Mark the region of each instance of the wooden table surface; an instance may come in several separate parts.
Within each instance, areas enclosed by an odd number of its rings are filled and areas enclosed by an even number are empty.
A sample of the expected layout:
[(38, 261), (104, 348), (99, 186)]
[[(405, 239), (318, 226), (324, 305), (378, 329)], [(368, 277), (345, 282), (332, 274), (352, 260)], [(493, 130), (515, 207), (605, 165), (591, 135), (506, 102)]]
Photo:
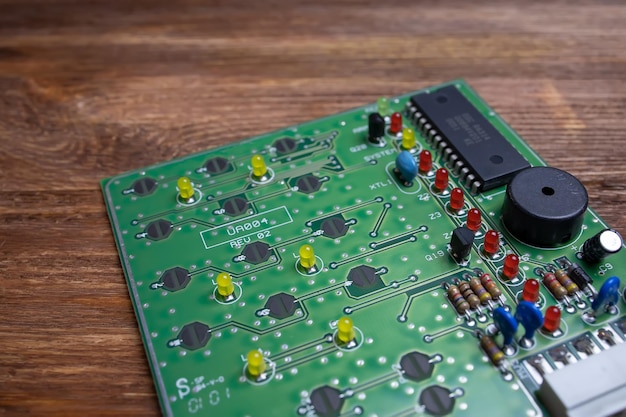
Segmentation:
[(382, 95), (391, 96), (459, 77), (465, 78), (550, 164), (569, 171), (585, 182), (593, 206), (612, 225), (626, 233), (626, 219), (621, 204), (626, 203), (626, 10), (622, 1), (518, 1), (511, 4), (462, 1), (440, 2), (360, 1), (318, 1), (300, 5), (291, 0), (253, 1), (156, 1), (0, 0), (0, 415), (159, 415), (160, 411), (99, 187), (100, 178), (369, 103)]

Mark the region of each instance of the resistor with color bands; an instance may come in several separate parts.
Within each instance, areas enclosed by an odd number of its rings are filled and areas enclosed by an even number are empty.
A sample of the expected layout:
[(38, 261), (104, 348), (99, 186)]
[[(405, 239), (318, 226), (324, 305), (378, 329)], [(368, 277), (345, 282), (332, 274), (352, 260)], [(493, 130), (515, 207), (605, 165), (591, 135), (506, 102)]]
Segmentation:
[(554, 274), (550, 272), (546, 272), (542, 274), (543, 279), (543, 283), (557, 300), (562, 300), (566, 296), (568, 292), (564, 286), (559, 282)]
[(452, 303), (456, 309), (459, 314), (465, 314), (470, 308), (470, 306), (461, 293), (456, 285), (449, 285), (447, 289), (447, 294), (449, 299)]
[(469, 280), (469, 284), (473, 292), (477, 295), (480, 300), (482, 304), (488, 304), (492, 299), (491, 295), (485, 288), (482, 284), (479, 278), (475, 277)]
[(502, 294), (501, 290), (499, 289), (488, 273), (483, 273), (480, 278), (481, 282), (485, 289), (489, 292), (493, 299), (498, 299)]
[(476, 309), (480, 304), (480, 300), (476, 294), (472, 290), (468, 282), (462, 281), (457, 285), (461, 293), (466, 300), (468, 302), (472, 309)]
[(501, 349), (500, 349), (492, 338), (486, 335), (482, 335), (480, 338), (480, 345), (491, 361), (495, 366), (500, 366), (504, 360), (505, 356)]
[(563, 287), (565, 287), (569, 295), (573, 295), (577, 293), (579, 289), (578, 285), (569, 277), (565, 271), (561, 269), (557, 269), (554, 273), (557, 279)]

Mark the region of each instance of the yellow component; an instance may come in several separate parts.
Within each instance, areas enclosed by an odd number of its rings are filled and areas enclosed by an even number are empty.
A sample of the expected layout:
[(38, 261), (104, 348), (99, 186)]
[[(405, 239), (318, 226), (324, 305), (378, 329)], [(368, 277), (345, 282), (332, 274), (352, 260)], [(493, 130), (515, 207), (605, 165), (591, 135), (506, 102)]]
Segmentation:
[(492, 300), (492, 298), (490, 294), (485, 290), (486, 291), (480, 294), (479, 298), (482, 304), (487, 304), (488, 302)]
[(232, 281), (232, 278), (230, 274), (225, 272), (222, 272), (218, 274), (216, 281), (218, 293), (222, 296), (225, 297), (229, 296), (234, 293), (234, 285)]
[(259, 377), (266, 369), (266, 364), (262, 353), (257, 350), (251, 350), (247, 356), (248, 368), (247, 368), (249, 375), (255, 378)]
[(263, 177), (267, 172), (267, 166), (262, 156), (260, 155), (254, 155), (251, 160), (252, 172), (253, 176), (258, 177)]
[(355, 339), (355, 335), (354, 326), (352, 320), (348, 317), (344, 316), (338, 320), (337, 325), (337, 337), (341, 343), (347, 343)]
[(310, 269), (315, 266), (315, 260), (316, 260), (313, 247), (310, 245), (306, 244), (301, 246), (299, 250), (300, 259), (299, 262), (301, 266), (305, 269)]
[(495, 366), (499, 366), (505, 358), (504, 354), (497, 345), (492, 338), (486, 335), (482, 335), (480, 338), (480, 344), (483, 349), (489, 358)]
[(407, 127), (403, 129), (402, 134), (401, 148), (408, 150), (413, 148), (417, 145), (416, 144), (415, 134), (413, 129)]
[(187, 200), (193, 197), (194, 195), (194, 190), (191, 181), (188, 177), (183, 176), (178, 179), (177, 184), (181, 198)]

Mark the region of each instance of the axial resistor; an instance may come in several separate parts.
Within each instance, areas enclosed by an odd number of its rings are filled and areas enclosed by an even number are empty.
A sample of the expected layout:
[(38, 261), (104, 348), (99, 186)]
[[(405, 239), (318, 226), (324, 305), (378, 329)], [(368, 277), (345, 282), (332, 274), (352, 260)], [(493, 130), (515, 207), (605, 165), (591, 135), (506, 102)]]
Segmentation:
[(447, 296), (454, 306), (459, 314), (465, 314), (466, 311), (470, 309), (470, 306), (461, 293), (456, 285), (449, 285), (447, 289)]
[(561, 269), (557, 269), (554, 274), (561, 285), (566, 288), (568, 295), (572, 295), (576, 294), (579, 290), (578, 285), (569, 277), (565, 271)]
[(480, 277), (481, 282), (485, 289), (489, 292), (493, 299), (498, 299), (502, 294), (501, 290), (499, 289), (488, 273), (483, 273)]
[(504, 359), (505, 355), (492, 338), (487, 335), (482, 335), (480, 338), (480, 345), (491, 361), (495, 366), (500, 366)]
[(568, 292), (566, 288), (562, 285), (556, 277), (554, 273), (548, 272), (544, 272), (546, 273), (542, 273), (543, 283), (557, 300), (561, 300), (566, 296)]
[(482, 284), (479, 278), (475, 277), (469, 280), (469, 284), (473, 292), (477, 295), (480, 300), (482, 304), (488, 304), (492, 299), (491, 295), (485, 288)]
[(480, 304), (480, 300), (476, 294), (472, 290), (468, 282), (464, 281), (460, 281), (458, 285), (460, 291), (463, 296), (469, 304), (472, 309), (476, 309)]

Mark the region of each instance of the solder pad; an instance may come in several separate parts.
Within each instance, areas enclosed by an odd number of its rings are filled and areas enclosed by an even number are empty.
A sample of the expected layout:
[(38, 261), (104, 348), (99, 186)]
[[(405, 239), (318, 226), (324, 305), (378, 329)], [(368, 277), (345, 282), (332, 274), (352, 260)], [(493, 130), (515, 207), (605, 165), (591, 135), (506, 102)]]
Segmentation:
[[(600, 315), (592, 325), (581, 319), (590, 306), (590, 292), (558, 302), (542, 283), (538, 307), (557, 305), (563, 309), (561, 331), (550, 335), (538, 332), (531, 349), (517, 345), (500, 370), (492, 365), (477, 341), (476, 330), (493, 335), (492, 308), (502, 303), (514, 310), (526, 278), (541, 279), (537, 271), (558, 268), (562, 259), (579, 262), (599, 289), (605, 279), (626, 267), (624, 250), (593, 266), (576, 259), (583, 242), (608, 226), (589, 208), (580, 232), (563, 246), (540, 249), (522, 244), (509, 234), (500, 220), (505, 184), (473, 195), (458, 175), (466, 175), (450, 166), (450, 185), (464, 188), (467, 208), (476, 207), (483, 213), (483, 227), (477, 234), (467, 265), (458, 265), (446, 249), (454, 229), (464, 224), (467, 210), (451, 211), (448, 204), (449, 193), (432, 190), (433, 174), (419, 174), (410, 188), (402, 185), (392, 171), (400, 148), (398, 135), (387, 134), (384, 148), (367, 145), (368, 115), (378, 109), (371, 105), (102, 180), (102, 187), (120, 257), (164, 415), (171, 416), (416, 416), (429, 415), (492, 416), (538, 416), (547, 413), (535, 395), (543, 375), (612, 347), (605, 337), (609, 330), (618, 344), (625, 341), (626, 320), (620, 316), (625, 304), (621, 298), (615, 310)], [(391, 110), (404, 113), (404, 126), (416, 128), (418, 142), (413, 154), (428, 148), (433, 154), (435, 168), (453, 163), (410, 115), (410, 97), (443, 89), (460, 94), (487, 125), (533, 167), (546, 164), (462, 79), (449, 83), (389, 99)], [(490, 274), (503, 294), (502, 300), (458, 315), (443, 286), (476, 274), (477, 268)], [(255, 348), (261, 351), (267, 366), (262, 379), (247, 375), (246, 354)], [(480, 246), (486, 229), (496, 229), (502, 236), (501, 250), (493, 257), (484, 256)], [(337, 342), (337, 320), (346, 315), (354, 322), (355, 341), (350, 347)], [(505, 253), (516, 253), (521, 261), (518, 277), (507, 281), (500, 276)], [(268, 168), (269, 181), (256, 181), (250, 175), (250, 159), (255, 153), (263, 156)], [(228, 301), (216, 295), (216, 276), (227, 271), (234, 281), (234, 294)], [(305, 243), (315, 248), (316, 268), (310, 272), (298, 267), (299, 248)], [(180, 199), (176, 184), (180, 176), (190, 177), (195, 191), (192, 202)], [(592, 341), (592, 350), (577, 351), (582, 335)]]

